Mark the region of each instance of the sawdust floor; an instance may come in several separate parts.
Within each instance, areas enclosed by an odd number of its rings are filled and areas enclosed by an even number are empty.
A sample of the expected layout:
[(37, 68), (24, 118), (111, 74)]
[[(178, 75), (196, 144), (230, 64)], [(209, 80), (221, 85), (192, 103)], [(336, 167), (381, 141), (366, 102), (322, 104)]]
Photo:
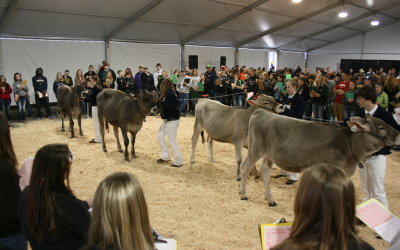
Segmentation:
[[(101, 180), (113, 172), (129, 172), (138, 177), (144, 189), (150, 214), (151, 226), (164, 236), (177, 238), (179, 249), (261, 249), (258, 226), (263, 223), (273, 223), (276, 219), (284, 217), (289, 221), (294, 220), (293, 204), (298, 185), (286, 186), (284, 179), (271, 179), (272, 192), (278, 206), (273, 208), (269, 207), (265, 198), (262, 179), (249, 178), (247, 188), (248, 201), (240, 201), (239, 184), (235, 179), (235, 157), (233, 145), (215, 142), (214, 146), (215, 164), (209, 163), (207, 145), (199, 142), (196, 152), (196, 164), (190, 164), (191, 145), (194, 117), (181, 118), (177, 139), (184, 161), (184, 166), (179, 169), (155, 163), (160, 157), (160, 148), (156, 137), (161, 120), (149, 116), (137, 136), (136, 145), (137, 159), (133, 159), (129, 162), (124, 161), (123, 155), (117, 151), (113, 132), (106, 135), (108, 153), (103, 152), (100, 144), (91, 144), (87, 143), (94, 137), (94, 127), (92, 119), (82, 120), (83, 135), (70, 140), (70, 133), (61, 131), (61, 122), (60, 118), (29, 121), (25, 124), (13, 124), (12, 137), (20, 166), (26, 157), (33, 156), (41, 146), (51, 143), (67, 143), (75, 156), (70, 177), (72, 188), (76, 196), (81, 199), (93, 197), (96, 189)], [(387, 159), (386, 190), (391, 212), (400, 217), (399, 163), (400, 154), (396, 152)], [(359, 227), (359, 234), (376, 249), (386, 249), (389, 245), (382, 240), (367, 237), (375, 235), (373, 231), (365, 227)], [(352, 178), (357, 191), (357, 203), (361, 203), (363, 197), (357, 172)], [(280, 171), (275, 166), (271, 175), (276, 175)], [(247, 152), (244, 148), (243, 159)], [(260, 161), (256, 166), (259, 170)]]

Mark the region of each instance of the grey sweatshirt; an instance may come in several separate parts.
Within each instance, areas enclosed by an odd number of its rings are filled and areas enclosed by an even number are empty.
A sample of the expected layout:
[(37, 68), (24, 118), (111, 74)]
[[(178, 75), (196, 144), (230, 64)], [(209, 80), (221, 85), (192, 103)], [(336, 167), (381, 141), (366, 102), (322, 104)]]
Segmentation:
[(28, 91), (29, 91), (29, 88), (27, 86), (24, 88), (22, 88), (21, 83), (22, 82), (14, 82), (12, 86), (13, 91), (15, 95), (18, 95), (20, 97), (26, 96)]

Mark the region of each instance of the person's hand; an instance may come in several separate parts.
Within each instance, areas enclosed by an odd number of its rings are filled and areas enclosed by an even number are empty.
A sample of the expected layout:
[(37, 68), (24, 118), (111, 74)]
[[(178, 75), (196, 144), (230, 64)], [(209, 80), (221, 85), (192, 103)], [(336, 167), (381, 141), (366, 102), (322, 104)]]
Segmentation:
[(180, 90), (179, 93), (182, 93)]
[(311, 92), (310, 94), (310, 97), (313, 98), (314, 98), (314, 96)]
[(381, 104), (377, 102), (376, 104), (380, 106)]
[(398, 99), (400, 96), (400, 92), (399, 92), (394, 96)]
[(274, 90), (278, 90), (278, 86), (275, 86)]
[(110, 88), (110, 85), (108, 83), (107, 88)]
[(318, 98), (322, 96), (319, 94), (314, 95)]
[(284, 93), (282, 94), (286, 96), (287, 93), (286, 92), (282, 92)]
[(183, 86), (186, 86), (187, 85), (186, 82), (183, 82)]
[(247, 93), (247, 89), (244, 89), (244, 93)]
[(161, 79), (158, 75), (157, 79), (160, 80)]
[(300, 91), (299, 93), (301, 96), (302, 92), (302, 91)]
[(221, 87), (223, 87), (223, 85), (218, 85)]
[(350, 103), (354, 101), (354, 99), (349, 99), (348, 102), (350, 102)]
[(126, 85), (126, 87), (129, 87), (129, 85)]
[(93, 207), (94, 200), (95, 199), (91, 198), (85, 201), (88, 203), (89, 207), (89, 208)]

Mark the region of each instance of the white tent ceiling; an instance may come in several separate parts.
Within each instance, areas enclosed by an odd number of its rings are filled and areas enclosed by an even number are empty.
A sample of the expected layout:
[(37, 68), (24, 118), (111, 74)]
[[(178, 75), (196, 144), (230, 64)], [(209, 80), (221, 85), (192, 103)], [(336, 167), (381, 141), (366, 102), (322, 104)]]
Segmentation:
[[(399, 21), (400, 0), (304, 0), (298, 4), (288, 0), (163, 0), (108, 1), (100, 0), (73, 0), (65, 1), (43, 0), (0, 0), (0, 37), (20, 37), (77, 39), (123, 41), (196, 45), (205, 45), (230, 47), (274, 49), (301, 51), (312, 51), (336, 43)], [(345, 18), (339, 18), (338, 14), (343, 4), (345, 9), (350, 14)], [(373, 28), (370, 23), (374, 16), (380, 20), (381, 25)]]

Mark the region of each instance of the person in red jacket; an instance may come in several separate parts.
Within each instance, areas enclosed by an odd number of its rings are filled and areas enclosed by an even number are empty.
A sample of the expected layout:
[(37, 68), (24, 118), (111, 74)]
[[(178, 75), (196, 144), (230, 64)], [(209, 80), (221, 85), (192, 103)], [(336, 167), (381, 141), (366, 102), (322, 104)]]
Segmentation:
[(2, 108), (3, 113), (6, 113), (8, 121), (12, 120), (11, 119), (10, 114), (11, 96), (12, 90), (11, 86), (7, 83), (6, 82), (6, 78), (2, 75), (0, 75), (0, 104)]

